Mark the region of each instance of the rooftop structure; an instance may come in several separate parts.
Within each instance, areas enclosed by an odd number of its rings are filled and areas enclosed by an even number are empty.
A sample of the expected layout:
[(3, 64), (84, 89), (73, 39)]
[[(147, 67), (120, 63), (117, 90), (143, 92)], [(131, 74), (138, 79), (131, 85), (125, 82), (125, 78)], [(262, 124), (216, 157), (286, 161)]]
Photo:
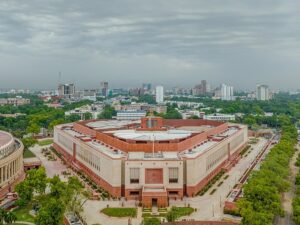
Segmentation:
[(19, 97), (17, 98), (0, 98), (0, 105), (12, 105), (16, 106), (21, 105), (30, 104), (30, 99), (27, 99)]
[(86, 119), (85, 117), (87, 113), (90, 114), (92, 119), (96, 119), (100, 113), (101, 113), (103, 109), (103, 105), (101, 104), (94, 104), (90, 105), (85, 105), (75, 109), (67, 111), (65, 113), (66, 116), (73, 115), (79, 115), (81, 119)]
[(146, 116), (146, 111), (142, 110), (119, 110), (121, 111), (117, 111), (117, 114), (116, 119), (119, 120), (137, 120), (141, 119), (141, 118)]
[(218, 173), (223, 169), (229, 170), (239, 159), (239, 153), (246, 144), (248, 139), (246, 126), (236, 124), (232, 125), (223, 122), (204, 120), (168, 120), (157, 117), (144, 117), (139, 120), (101, 120), (81, 121), (70, 124), (59, 125), (54, 128), (54, 146), (63, 156), (70, 165), (84, 172), (99, 185), (105, 189), (112, 195), (118, 197), (124, 196), (128, 199), (135, 199), (141, 201), (146, 208), (154, 205), (167, 207), (169, 198), (183, 198), (183, 196), (194, 196)]
[(234, 121), (235, 119), (235, 115), (227, 114), (226, 114), (214, 113), (216, 114), (204, 115), (204, 119), (208, 120), (221, 121), (225, 121), (223, 122), (230, 121)]

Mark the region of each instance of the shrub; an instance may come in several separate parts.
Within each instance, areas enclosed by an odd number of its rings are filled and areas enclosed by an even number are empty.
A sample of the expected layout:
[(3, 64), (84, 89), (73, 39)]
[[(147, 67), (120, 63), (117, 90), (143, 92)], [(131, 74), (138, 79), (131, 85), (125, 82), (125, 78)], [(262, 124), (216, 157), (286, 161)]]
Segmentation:
[(137, 211), (137, 209), (135, 208), (104, 208), (101, 212), (108, 216), (113, 217), (136, 217)]

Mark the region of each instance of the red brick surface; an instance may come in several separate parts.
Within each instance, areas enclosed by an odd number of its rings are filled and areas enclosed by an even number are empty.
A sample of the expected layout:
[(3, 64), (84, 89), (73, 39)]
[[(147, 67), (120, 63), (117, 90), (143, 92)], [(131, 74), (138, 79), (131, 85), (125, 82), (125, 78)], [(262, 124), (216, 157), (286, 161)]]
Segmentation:
[(163, 223), (163, 225), (237, 225), (240, 223), (231, 222), (215, 221), (183, 221), (179, 222), (173, 222)]
[(156, 169), (145, 169), (145, 184), (162, 184), (163, 182), (163, 169), (158, 169), (154, 168)]

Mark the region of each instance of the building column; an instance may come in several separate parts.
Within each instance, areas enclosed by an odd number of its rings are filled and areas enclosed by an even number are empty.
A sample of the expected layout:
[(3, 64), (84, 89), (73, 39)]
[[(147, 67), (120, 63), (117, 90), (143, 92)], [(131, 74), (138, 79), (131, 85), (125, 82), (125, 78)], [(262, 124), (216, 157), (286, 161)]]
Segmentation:
[(3, 169), (3, 180), (5, 183), (6, 179), (6, 166), (4, 166)]
[(0, 169), (0, 184), (2, 184), (2, 176), (3, 178), (2, 173), (2, 166)]

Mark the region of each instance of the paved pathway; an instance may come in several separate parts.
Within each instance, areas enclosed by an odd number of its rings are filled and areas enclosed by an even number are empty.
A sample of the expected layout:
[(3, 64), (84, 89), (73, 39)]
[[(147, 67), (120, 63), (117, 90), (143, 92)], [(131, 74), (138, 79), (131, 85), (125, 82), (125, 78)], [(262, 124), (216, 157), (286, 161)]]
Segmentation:
[(291, 171), (289, 179), (291, 184), (291, 187), (289, 191), (284, 193), (283, 196), (282, 202), (284, 211), (285, 211), (285, 216), (283, 217), (278, 217), (276, 220), (275, 224), (278, 225), (294, 225), (294, 223), (292, 219), (292, 215), (293, 211), (292, 207), (292, 203), (296, 189), (295, 180), (296, 175), (299, 173), (299, 168), (295, 166), (295, 161), (296, 163), (298, 155), (299, 153), (300, 147), (298, 144), (297, 149), (289, 165)]
[[(109, 217), (99, 212), (108, 205), (111, 207), (121, 207), (121, 205), (120, 201), (87, 201), (84, 205), (84, 212), (83, 214), (86, 221), (88, 225), (99, 223), (102, 225), (128, 225), (128, 218), (117, 218)], [(133, 218), (132, 221), (132, 225), (139, 225), (142, 221), (142, 217), (141, 219), (142, 214), (141, 209), (139, 209), (137, 218)], [(126, 202), (126, 207), (134, 207), (135, 203), (133, 201), (130, 201)]]
[(47, 176), (51, 178), (55, 176), (55, 175), (59, 175), (62, 180), (66, 180), (66, 177), (62, 175), (62, 172), (67, 170), (66, 164), (65, 166), (58, 157), (56, 161), (50, 161), (43, 155), (42, 150), (44, 148), (50, 147), (52, 145), (44, 146), (35, 145), (29, 149), (42, 161), (42, 165), (44, 166), (46, 170)]
[(23, 221), (15, 221), (14, 223), (21, 224), (32, 225), (36, 225), (34, 223)]
[[(213, 187), (208, 190), (205, 195), (192, 198), (187, 198), (183, 201), (176, 201), (170, 202), (171, 205), (180, 206), (185, 206), (189, 204), (192, 207), (197, 209), (197, 211), (189, 216), (181, 219), (209, 220), (221, 220), (223, 217), (223, 209), (224, 203), (228, 194), (237, 182), (242, 175), (251, 164), (252, 162), (268, 141), (264, 139), (260, 139), (258, 143), (252, 146), (253, 148), (247, 157), (242, 158), (235, 167), (234, 167), (227, 173), (229, 176), (226, 180), (220, 179)], [(216, 191), (212, 196), (210, 193), (212, 189), (216, 189)], [(223, 184), (219, 187), (217, 185), (223, 180)]]
[[(246, 169), (251, 165), (251, 163), (266, 144), (267, 140), (263, 139), (259, 139), (258, 143), (252, 146), (253, 150), (249, 154), (247, 157), (242, 158), (236, 166), (231, 169), (228, 174), (229, 176), (220, 187), (216, 187), (222, 179), (215, 184), (204, 196), (199, 196), (192, 198), (186, 198), (182, 201), (171, 201), (169, 205), (180, 206), (185, 206), (189, 204), (192, 207), (197, 209), (197, 211), (185, 219), (206, 220), (219, 220), (223, 218), (223, 208), (225, 199), (227, 195), (233, 187), (237, 182)], [(128, 218), (121, 219), (108, 217), (100, 213), (101, 209), (105, 208), (108, 204), (112, 207), (121, 207), (120, 201), (87, 201), (84, 206), (84, 213), (86, 220), (89, 225), (92, 224), (99, 223), (102, 225), (128, 225)], [(132, 219), (132, 225), (138, 225), (142, 222), (141, 213), (139, 210), (137, 218)], [(134, 207), (134, 202), (125, 202), (126, 207)], [(212, 195), (210, 195), (209, 192), (214, 189), (215, 188), (218, 190)]]

